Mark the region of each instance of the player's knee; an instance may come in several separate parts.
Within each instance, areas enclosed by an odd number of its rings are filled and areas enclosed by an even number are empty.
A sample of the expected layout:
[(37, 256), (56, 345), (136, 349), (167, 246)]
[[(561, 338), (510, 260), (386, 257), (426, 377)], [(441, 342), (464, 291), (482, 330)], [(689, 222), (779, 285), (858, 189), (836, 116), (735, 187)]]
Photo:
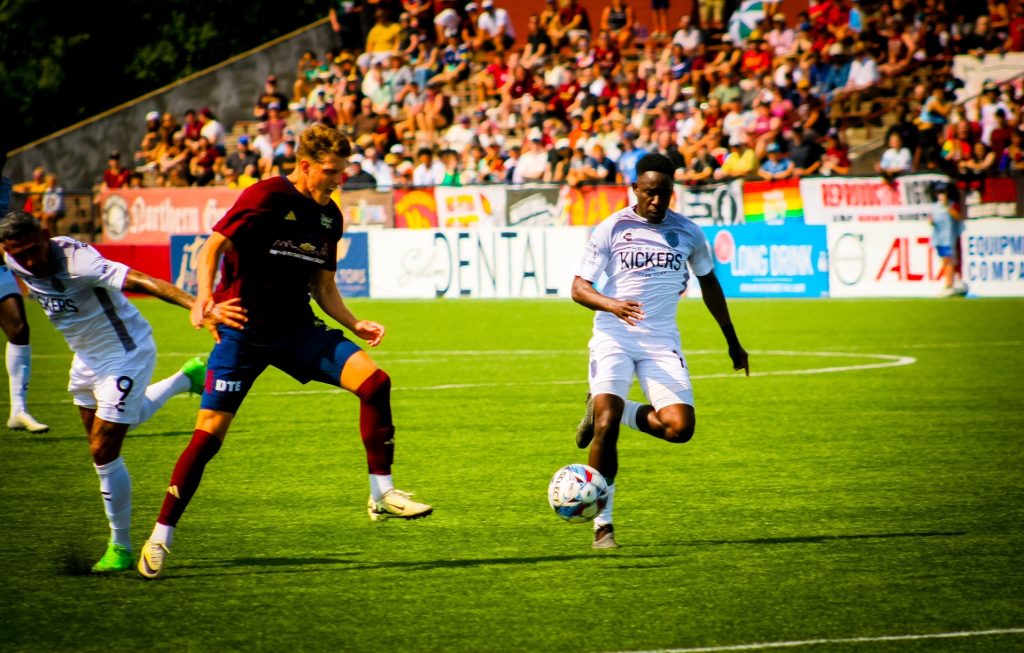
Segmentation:
[(617, 439), (619, 433), (620, 419), (606, 414), (595, 415), (594, 424), (594, 431), (595, 437), (607, 441), (613, 441)]
[(692, 438), (694, 434), (695, 428), (693, 424), (681, 424), (667, 427), (663, 438), (668, 442), (676, 444), (681, 444), (689, 442)]
[(27, 322), (21, 319), (15, 319), (7, 325), (7, 338), (12, 345), (24, 346), (29, 344), (29, 327)]
[(358, 388), (354, 393), (364, 402), (371, 402), (376, 399), (389, 397), (391, 388), (391, 380), (388, 374), (382, 369), (376, 369)]

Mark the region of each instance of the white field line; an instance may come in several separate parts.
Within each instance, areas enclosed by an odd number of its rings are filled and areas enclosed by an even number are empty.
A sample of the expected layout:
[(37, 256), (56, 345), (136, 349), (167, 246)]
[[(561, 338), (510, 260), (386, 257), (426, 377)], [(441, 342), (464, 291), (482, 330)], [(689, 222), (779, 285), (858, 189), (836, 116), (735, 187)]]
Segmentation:
[(687, 648), (655, 649), (644, 651), (632, 651), (619, 653), (710, 653), (804, 647), (828, 644), (849, 644), (898, 641), (941, 639), (1024, 634), (1024, 628), (1006, 628), (974, 631), (962, 631), (913, 635), (896, 635), (869, 637), (834, 638), (772, 642)]
[[(916, 363), (916, 358), (907, 356), (853, 352), (804, 352), (785, 350), (751, 350), (750, 354), (756, 356), (775, 356), (841, 358), (864, 358), (875, 359), (880, 362), (851, 365), (789, 370), (779, 370), (750, 373), (752, 377), (822, 374), (905, 366)], [(440, 391), (479, 388), (517, 387), (534, 384), (519, 382), (476, 382), (442, 384), (426, 386), (397, 386), (392, 390), (407, 392)], [(427, 354), (470, 356), (493, 355), (536, 355), (558, 353), (581, 354), (587, 350), (477, 350), (421, 352)], [(340, 394), (343, 390), (327, 387), (318, 387), (317, 389), (268, 392), (251, 392), (248, 396), (296, 396)], [(692, 380), (735, 378), (743, 376), (738, 372), (692, 375)], [(543, 385), (584, 385), (588, 382), (582, 374), (576, 379), (546, 381)], [(726, 354), (723, 350), (693, 350), (687, 355)], [(62, 402), (33, 402), (33, 404), (66, 403)], [(392, 359), (389, 363), (401, 363), (403, 359)], [(173, 355), (184, 356), (188, 354), (177, 353)]]

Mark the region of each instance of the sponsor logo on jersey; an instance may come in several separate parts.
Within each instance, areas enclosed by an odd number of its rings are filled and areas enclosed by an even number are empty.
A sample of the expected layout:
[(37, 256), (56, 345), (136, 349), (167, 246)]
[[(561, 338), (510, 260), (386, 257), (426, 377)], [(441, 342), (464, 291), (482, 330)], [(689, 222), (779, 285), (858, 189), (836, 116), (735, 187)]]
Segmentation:
[(289, 240), (276, 240), (268, 252), (273, 255), (286, 256), (316, 263), (321, 265), (326, 261), (328, 248), (326, 243), (322, 245), (319, 249), (311, 243), (304, 243), (296, 244)]
[(333, 218), (324, 214), (320, 214), (320, 219), (322, 227), (326, 228), (330, 228), (333, 224)]
[(683, 267), (683, 257), (681, 253), (661, 250), (645, 250), (630, 249), (618, 252), (618, 256), (620, 268), (626, 270), (642, 270), (656, 268), (660, 268), (677, 271)]
[(46, 313), (52, 315), (67, 313), (76, 313), (80, 310), (76, 305), (73, 299), (67, 298), (38, 296), (36, 298)]
[(294, 212), (295, 211), (289, 211), (289, 212), (284, 218), (285, 221), (297, 221), (297, 217)]

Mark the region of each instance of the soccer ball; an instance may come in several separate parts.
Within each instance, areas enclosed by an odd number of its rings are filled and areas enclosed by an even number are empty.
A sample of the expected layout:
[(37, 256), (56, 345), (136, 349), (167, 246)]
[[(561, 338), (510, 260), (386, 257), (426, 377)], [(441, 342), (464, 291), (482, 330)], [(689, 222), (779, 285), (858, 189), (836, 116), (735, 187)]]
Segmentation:
[(549, 503), (557, 515), (571, 523), (579, 523), (593, 520), (606, 505), (608, 500), (608, 490), (606, 480), (596, 469), (584, 464), (571, 464), (560, 469), (555, 473), (549, 485), (548, 492)]

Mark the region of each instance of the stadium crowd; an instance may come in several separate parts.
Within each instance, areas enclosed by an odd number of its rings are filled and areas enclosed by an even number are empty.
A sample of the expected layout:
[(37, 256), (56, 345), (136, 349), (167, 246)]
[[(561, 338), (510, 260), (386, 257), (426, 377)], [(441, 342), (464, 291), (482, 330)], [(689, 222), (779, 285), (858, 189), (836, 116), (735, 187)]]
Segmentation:
[[(1024, 51), (1024, 4), (1011, 17), (1003, 0), (989, 0), (987, 12), (972, 20), (949, 10), (943, 0), (895, 0), (874, 4), (852, 0), (822, 0), (791, 19), (768, 2), (765, 17), (742, 39), (726, 26), (718, 4), (701, 2), (701, 30), (684, 14), (672, 35), (637, 24), (627, 0), (612, 0), (600, 16), (592, 16), (575, 0), (548, 0), (543, 12), (529, 16), (527, 33), (517, 40), (508, 12), (491, 1), (408, 0), (371, 4), (344, 2), (330, 12), (340, 47), (320, 54), (305, 52), (288, 84), (270, 74), (253, 105), (253, 132), (233, 139), (210, 107), (180, 116), (149, 112), (137, 152), (128, 157), (113, 151), (101, 187), (223, 185), (243, 189), (260, 179), (293, 171), (295, 136), (308, 124), (319, 121), (344, 131), (356, 144), (344, 188), (544, 182), (587, 183), (633, 183), (637, 161), (647, 152), (663, 152), (677, 164), (677, 181), (691, 185), (739, 178), (772, 179), (849, 173), (850, 161), (842, 136), (844, 126), (880, 121), (885, 112), (896, 114), (886, 133), (887, 147), (876, 170), (887, 176), (921, 170), (940, 170), (965, 180), (1024, 173), (1023, 90), (1021, 79), (985, 87), (981, 96), (957, 105), (950, 63), (954, 54)], [(45, 183), (54, 188), (56, 177), (41, 171), (29, 191), (37, 215), (46, 218)]]

